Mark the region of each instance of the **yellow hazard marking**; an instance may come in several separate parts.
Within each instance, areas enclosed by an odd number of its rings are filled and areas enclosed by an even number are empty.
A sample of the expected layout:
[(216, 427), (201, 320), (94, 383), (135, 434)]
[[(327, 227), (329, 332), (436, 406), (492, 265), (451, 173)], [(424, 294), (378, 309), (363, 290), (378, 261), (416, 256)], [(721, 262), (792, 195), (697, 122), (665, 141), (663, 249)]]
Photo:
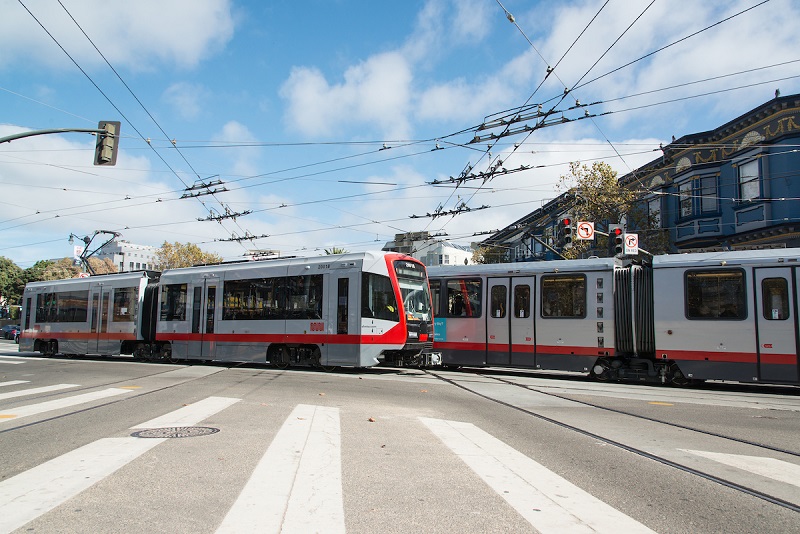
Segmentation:
[(131, 390), (135, 389), (139, 389), (143, 386), (120, 386), (119, 390), (120, 389), (127, 389)]
[(671, 406), (675, 405), (671, 403), (653, 401), (648, 403), (652, 405), (667, 406)]
[(15, 418), (18, 417), (14, 414), (0, 414), (0, 419), (8, 419)]

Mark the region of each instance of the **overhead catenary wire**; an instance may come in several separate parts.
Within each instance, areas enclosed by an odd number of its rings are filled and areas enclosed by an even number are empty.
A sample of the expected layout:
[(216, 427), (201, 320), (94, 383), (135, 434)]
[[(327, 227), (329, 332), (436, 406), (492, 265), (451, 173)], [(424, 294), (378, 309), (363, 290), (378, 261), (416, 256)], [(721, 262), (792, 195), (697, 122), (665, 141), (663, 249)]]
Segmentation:
[[(304, 177), (302, 176), (298, 177), (294, 177), (291, 179), (304, 179)], [(336, 200), (332, 200), (332, 202), (339, 202), (340, 200), (338, 199)], [(521, 143), (524, 144), (524, 143), (525, 142)]]
[[(573, 42), (567, 50), (558, 61), (559, 64), (569, 51), (585, 32), (588, 28), (596, 19), (600, 12), (604, 9), (608, 2), (605, 2), (599, 9), (593, 18), (588, 22), (583, 31), (581, 31)], [(570, 92), (570, 89), (565, 88), (564, 92), (555, 104), (543, 115), (541, 120), (543, 124), (547, 117), (553, 113), (555, 109), (567, 96)], [(505, 13), (507, 17), (517, 28), (523, 35), (530, 45), (535, 49), (536, 49), (532, 42), (530, 41), (516, 22), (514, 18), (506, 9), (499, 0), (496, 0), (501, 7)], [(523, 106), (527, 104), (533, 97), (539, 89), (543, 85), (549, 75), (554, 72), (554, 69), (548, 67), (545, 77), (540, 83), (534, 91), (534, 92), (528, 99)], [(535, 127), (525, 135), (525, 139), (529, 138), (537, 128)], [(619, 39), (619, 37), (608, 49), (601, 57), (602, 58)], [(510, 157), (517, 149), (516, 145), (512, 150), (510, 154), (506, 158)], [(652, 2), (645, 8), (646, 12), (652, 4)], [(641, 17), (641, 15), (635, 19), (634, 24)], [(505, 127), (506, 132), (510, 125), (509, 125)], [(474, 197), (475, 193), (474, 192), (470, 198)], [(595, 126), (599, 129), (599, 127), (595, 122)], [(543, 56), (539, 54), (542, 59), (544, 60)], [(632, 22), (628, 29), (633, 25)], [(562, 85), (566, 85), (563, 82), (562, 80)], [(547, 63), (546, 59), (544, 63)], [(555, 77), (558, 77), (557, 73)], [(619, 153), (615, 149), (615, 152)], [(561, 81), (559, 77), (559, 81)], [(499, 155), (498, 158), (499, 161)]]
[[(70, 18), (116, 76), (152, 121), (162, 133), (168, 141), (171, 137), (166, 133), (159, 123), (126, 82), (78, 22), (60, 0), (57, 1)], [(173, 144), (174, 148), (188, 166), (199, 180), (202, 179), (185, 156), (180, 150), (175, 142)], [(211, 215), (211, 211), (202, 199), (198, 199), (201, 205), (207, 209)], [(181, 182), (184, 186), (188, 187), (176, 172), (175, 175)], [(212, 197), (221, 205), (223, 205), (221, 201), (212, 193)], [(147, 141), (135, 127), (134, 128), (143, 140)], [(164, 163), (166, 164), (165, 160), (161, 158)], [(131, 122), (126, 117), (126, 121)], [(238, 226), (238, 222), (233, 222)], [(114, 106), (118, 111), (118, 107)], [(159, 151), (153, 150), (157, 153)], [(81, 69), (82, 72), (86, 73)], [(108, 97), (103, 93), (104, 96)]]

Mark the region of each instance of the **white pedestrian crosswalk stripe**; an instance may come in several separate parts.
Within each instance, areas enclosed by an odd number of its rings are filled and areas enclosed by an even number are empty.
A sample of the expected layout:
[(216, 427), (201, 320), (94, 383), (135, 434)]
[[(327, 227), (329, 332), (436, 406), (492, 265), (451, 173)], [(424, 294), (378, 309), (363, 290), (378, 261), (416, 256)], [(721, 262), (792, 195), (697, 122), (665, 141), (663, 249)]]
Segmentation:
[(11, 532), (47, 512), (101, 480), (160, 443), (166, 439), (140, 439), (129, 437), (125, 438), (107, 438), (96, 441), (38, 466), (0, 483), (0, 532)]
[(0, 382), (0, 387), (5, 386), (19, 385), (20, 384), (29, 383), (29, 381), (25, 380), (11, 380), (13, 381)]
[(50, 392), (77, 387), (80, 385), (76, 384), (55, 384), (57, 385), (46, 386), (16, 391), (14, 392), (0, 393), (0, 400), (1, 400)]
[[(216, 533), (261, 532), (313, 532), (342, 533), (346, 532), (345, 490), (358, 491), (360, 473), (347, 472), (343, 478), (341, 416), (339, 408), (298, 404), (283, 422), (243, 485), (231, 488), (222, 506), (211, 520), (220, 522)], [(406, 423), (422, 433), (429, 443), (442, 444), (465, 464), (464, 474), (477, 485), (486, 485), (516, 510), (515, 522), (527, 521), (535, 531), (542, 533), (653, 533), (649, 528), (551, 471), (531, 458), (471, 423), (420, 417)], [(0, 533), (18, 529), (58, 507), (60, 514), (66, 508), (63, 504), (87, 490), (87, 496), (100, 489), (92, 487), (166, 441), (166, 437), (145, 438), (127, 436), (102, 438), (52, 459), (0, 482)], [(237, 403), (242, 399), (228, 397), (209, 397), (133, 426), (129, 430), (193, 426)], [(800, 485), (800, 466), (773, 459), (690, 450), (683, 450), (688, 453), (791, 484)], [(77, 406), (76, 397), (88, 403), (85, 394), (59, 400)], [(50, 403), (41, 403), (27, 408), (32, 410)], [(94, 393), (110, 395), (109, 390)]]
[(123, 394), (131, 393), (131, 390), (119, 388), (107, 388), (107, 389), (44, 402), (31, 405), (7, 409), (5, 410), (0, 409), (0, 424), (10, 421), (15, 421), (23, 417), (41, 414), (46, 412), (70, 407)]
[(188, 426), (196, 424), (209, 416), (222, 410), (234, 404), (240, 400), (236, 398), (222, 397), (209, 397), (201, 401), (187, 405), (175, 411), (165, 415), (135, 426), (131, 429), (162, 428)]
[(323, 532), (330, 533), (345, 532), (341, 474), (341, 436), (338, 409), (306, 405), (298, 405), (285, 422), (258, 464), (249, 480), (217, 531), (219, 533), (274, 532)]
[(721, 453), (684, 449), (679, 450), (710, 459), (720, 463), (750, 472), (758, 475), (789, 484), (800, 487), (800, 466), (773, 458), (762, 457)]
[(513, 448), (470, 423), (420, 418), (423, 423), (449, 448), (465, 462), (479, 477), (504, 499), (539, 532), (544, 533), (595, 533), (600, 532), (653, 533), (650, 529), (584, 491)]
[[(22, 526), (85, 490), (167, 439), (163, 438), (148, 438), (125, 437), (100, 439), (8, 479), (0, 483), (0, 532), (10, 532)], [(193, 425), (235, 403), (240, 399), (212, 397), (193, 405), (190, 411), (180, 409), (166, 415), (163, 419), (180, 420), (183, 425)], [(142, 424), (132, 428), (142, 428)]]

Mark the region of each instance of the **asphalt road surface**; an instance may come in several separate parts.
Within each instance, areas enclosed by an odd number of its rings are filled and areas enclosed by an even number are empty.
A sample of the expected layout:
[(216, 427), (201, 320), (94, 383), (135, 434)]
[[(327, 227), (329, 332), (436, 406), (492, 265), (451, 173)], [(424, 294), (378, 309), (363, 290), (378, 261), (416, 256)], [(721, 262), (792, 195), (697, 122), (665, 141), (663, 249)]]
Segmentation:
[(597, 383), (578, 378), (500, 370), (376, 369), (332, 372), (245, 366), (156, 364), (120, 359), (45, 358), (19, 352), (13, 342), (3, 342), (0, 353), (0, 532), (364, 532), (527, 532), (800, 533), (800, 393), (798, 389), (714, 384), (695, 389)]

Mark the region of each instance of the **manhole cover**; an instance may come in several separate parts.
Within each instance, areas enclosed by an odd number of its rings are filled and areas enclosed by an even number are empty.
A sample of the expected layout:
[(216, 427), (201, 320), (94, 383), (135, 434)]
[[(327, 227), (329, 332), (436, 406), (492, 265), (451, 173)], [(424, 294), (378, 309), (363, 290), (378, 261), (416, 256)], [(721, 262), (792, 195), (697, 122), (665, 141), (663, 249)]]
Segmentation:
[(203, 436), (213, 434), (219, 432), (219, 428), (207, 427), (166, 427), (164, 428), (147, 429), (135, 432), (130, 436), (144, 438), (179, 438)]

